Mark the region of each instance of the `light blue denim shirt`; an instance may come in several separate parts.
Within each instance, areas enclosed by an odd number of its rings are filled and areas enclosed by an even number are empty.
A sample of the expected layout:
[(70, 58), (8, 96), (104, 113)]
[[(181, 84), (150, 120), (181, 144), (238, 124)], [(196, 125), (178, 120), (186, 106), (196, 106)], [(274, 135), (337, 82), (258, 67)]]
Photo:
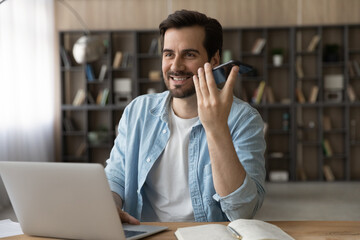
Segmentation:
[[(205, 222), (230, 221), (240, 218), (252, 218), (261, 206), (265, 195), (264, 183), (265, 179), (265, 169), (264, 152), (266, 146), (263, 133), (263, 121), (258, 112), (248, 104), (234, 97), (230, 115), (228, 119), (228, 124), (236, 151), (239, 159), (247, 173), (245, 180), (240, 187), (229, 195), (221, 197), (215, 191), (213, 183), (211, 165), (205, 131), (200, 121), (193, 126), (190, 136), (188, 151), (189, 188), (195, 220)], [(143, 95), (138, 97), (129, 104), (124, 111), (118, 127), (119, 133), (116, 139), (105, 169), (111, 190), (117, 193), (123, 200), (123, 210), (141, 221), (144, 205), (149, 205), (143, 194), (143, 187), (149, 172), (166, 147), (170, 134), (168, 124), (168, 108), (171, 97), (167, 91), (159, 94)], [(146, 216), (150, 220), (153, 216)]]

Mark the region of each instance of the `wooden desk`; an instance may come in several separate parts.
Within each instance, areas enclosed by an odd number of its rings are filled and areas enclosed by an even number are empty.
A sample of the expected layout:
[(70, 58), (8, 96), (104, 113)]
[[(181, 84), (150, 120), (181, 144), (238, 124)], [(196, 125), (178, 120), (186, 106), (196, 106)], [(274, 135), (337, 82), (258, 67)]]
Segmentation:
[[(297, 240), (360, 240), (360, 221), (269, 221), (269, 223), (275, 224), (293, 237)], [(144, 223), (142, 224), (155, 225), (167, 226), (170, 228), (168, 230), (144, 239), (149, 240), (176, 240), (174, 233), (177, 228), (205, 224), (210, 224), (208, 223), (198, 223), (178, 222), (164, 223), (153, 222), (149, 223)], [(4, 238), (2, 239), (11, 240), (45, 240), (51, 238), (46, 238), (32, 237), (23, 235)], [(229, 223), (223, 222), (219, 224), (227, 225)]]

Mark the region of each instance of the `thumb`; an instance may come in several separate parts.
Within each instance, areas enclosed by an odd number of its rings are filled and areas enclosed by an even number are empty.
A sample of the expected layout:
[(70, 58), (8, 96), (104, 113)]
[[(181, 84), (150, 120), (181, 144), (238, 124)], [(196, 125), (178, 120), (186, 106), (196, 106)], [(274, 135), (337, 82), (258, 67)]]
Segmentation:
[(238, 77), (239, 67), (237, 66), (233, 66), (228, 77), (225, 85), (223, 89), (225, 92), (230, 93), (232, 94), (235, 83)]

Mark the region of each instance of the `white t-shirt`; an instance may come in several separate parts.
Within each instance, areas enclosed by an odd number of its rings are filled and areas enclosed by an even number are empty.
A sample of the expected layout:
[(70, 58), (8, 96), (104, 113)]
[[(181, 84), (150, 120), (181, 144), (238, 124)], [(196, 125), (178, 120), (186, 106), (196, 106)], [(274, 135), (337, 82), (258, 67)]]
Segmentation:
[(154, 212), (158, 219), (153, 219), (152, 221), (172, 222), (181, 221), (194, 221), (193, 207), (192, 206), (189, 190), (188, 177), (188, 154), (189, 136), (193, 125), (198, 121), (198, 117), (190, 119), (183, 119), (176, 116), (171, 106), (169, 119), (170, 137), (165, 150), (149, 172), (144, 188), (145, 197), (147, 197), (151, 206), (144, 206), (144, 208), (152, 208), (150, 209), (143, 209), (144, 212)]

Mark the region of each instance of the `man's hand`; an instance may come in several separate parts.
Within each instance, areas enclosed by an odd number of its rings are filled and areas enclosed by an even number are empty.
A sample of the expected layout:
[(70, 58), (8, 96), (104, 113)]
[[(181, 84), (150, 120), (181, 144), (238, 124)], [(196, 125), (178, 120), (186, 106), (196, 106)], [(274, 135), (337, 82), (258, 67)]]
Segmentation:
[(113, 198), (115, 202), (119, 216), (121, 220), (123, 223), (127, 223), (135, 225), (139, 225), (140, 223), (140, 221), (129, 214), (127, 212), (123, 211), (122, 210), (122, 200), (120, 196), (114, 192), (112, 192)]
[(120, 217), (122, 223), (127, 223), (135, 225), (139, 225), (140, 223), (140, 221), (129, 214), (126, 212), (124, 210), (123, 212), (121, 208), (117, 207), (118, 213)]
[(193, 79), (196, 90), (199, 117), (205, 129), (209, 131), (220, 130), (226, 130), (223, 128), (227, 128), (227, 121), (230, 111), (233, 99), (233, 89), (237, 76), (238, 70), (239, 70), (237, 66), (234, 66), (231, 71), (224, 87), (222, 90), (218, 89), (213, 76), (212, 71), (211, 65), (209, 63), (205, 63), (204, 68), (199, 68), (198, 72), (198, 76), (194, 75)]

